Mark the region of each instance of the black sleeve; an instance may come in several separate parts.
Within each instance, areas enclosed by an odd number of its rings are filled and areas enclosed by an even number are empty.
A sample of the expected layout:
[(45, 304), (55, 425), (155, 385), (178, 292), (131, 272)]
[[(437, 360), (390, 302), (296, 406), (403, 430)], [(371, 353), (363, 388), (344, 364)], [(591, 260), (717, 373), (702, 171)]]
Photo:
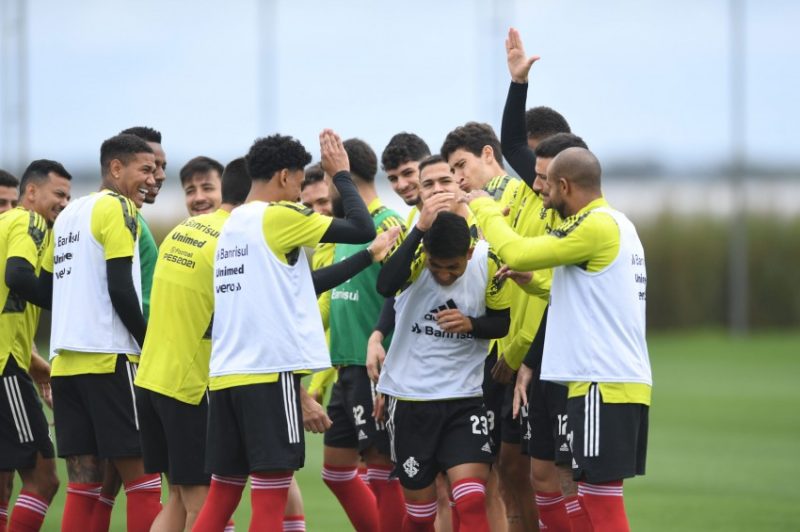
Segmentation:
[(21, 257), (11, 257), (6, 261), (5, 282), (11, 292), (28, 302), (45, 309), (51, 309), (52, 291), (52, 274), (41, 269), (41, 275), (37, 278), (33, 264)]
[(523, 361), (524, 364), (536, 372), (540, 371), (543, 354), (544, 342), (548, 312), (549, 306), (546, 307), (536, 334), (527, 354)]
[(377, 281), (377, 292), (386, 297), (391, 297), (401, 290), (411, 275), (411, 266), (417, 249), (425, 232), (419, 230), (416, 226), (407, 235), (403, 242), (388, 259), (383, 265), (379, 274)]
[(140, 346), (143, 346), (146, 329), (146, 324), (134, 285), (132, 274), (132, 257), (122, 257), (107, 260), (106, 264), (109, 296), (113, 307), (127, 329)]
[(527, 135), (525, 119), (525, 109), (528, 84), (523, 84), (511, 82), (502, 118), (501, 135), (501, 146), (503, 155), (511, 166), (528, 186), (532, 188), (535, 177), (535, 171), (536, 157), (534, 151), (527, 145)]
[(373, 263), (371, 254), (367, 250), (363, 250), (342, 261), (320, 269), (312, 271), (312, 278), (316, 294), (318, 295), (337, 286), (351, 278), (368, 267)]
[(487, 308), (485, 315), (476, 318), (470, 317), (473, 329), (472, 333), (476, 338), (485, 339), (489, 339), (502, 338), (508, 334), (510, 323), (510, 309), (508, 308), (498, 310)]
[(349, 172), (343, 171), (336, 174), (333, 178), (333, 182), (340, 194), (345, 216), (344, 218), (335, 218), (320, 240), (322, 242), (349, 243), (356, 244), (369, 242), (377, 236), (371, 216), (350, 177)]
[(394, 305), (395, 301), (395, 297), (387, 297), (384, 302), (378, 321), (374, 329), (382, 333), (383, 337), (386, 338), (393, 332), (395, 325), (395, 310)]

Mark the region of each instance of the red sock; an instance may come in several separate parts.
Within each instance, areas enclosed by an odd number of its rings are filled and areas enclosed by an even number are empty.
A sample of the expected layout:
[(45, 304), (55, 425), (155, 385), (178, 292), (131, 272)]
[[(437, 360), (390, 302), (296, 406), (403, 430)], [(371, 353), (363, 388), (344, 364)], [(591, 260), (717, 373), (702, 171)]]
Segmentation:
[(305, 532), (306, 528), (305, 524), (304, 515), (284, 515), (283, 522), (283, 532)]
[(224, 530), (229, 520), (239, 503), (242, 493), (247, 481), (247, 477), (235, 477), (212, 475), (209, 492), (193, 527), (191, 532), (216, 532)]
[(127, 532), (149, 532), (152, 523), (160, 512), (162, 508), (161, 503), (161, 478), (159, 474), (145, 474), (138, 478), (124, 484), (127, 501)]
[(434, 524), (436, 516), (438, 504), (437, 500), (424, 503), (405, 503), (406, 513), (403, 521), (402, 532), (435, 532)]
[(223, 531), (224, 532), (235, 532), (235, 524), (233, 520), (229, 520), (226, 525)]
[(361, 480), (367, 485), (369, 486), (370, 484), (369, 471), (367, 467), (363, 467), (359, 466), (358, 469), (358, 475)]
[(281, 530), (283, 526), (283, 519), (288, 497), (288, 491), (292, 480), (293, 472), (283, 472), (279, 473), (251, 473), (251, 501), (252, 515), (249, 529), (251, 532), (264, 530), (271, 531)]
[(485, 482), (476, 478), (467, 478), (458, 481), (452, 484), (452, 492), (459, 518), (459, 526), (461, 531), (466, 532), (490, 532), (486, 508)]
[(62, 519), (61, 528), (61, 532), (85, 532), (90, 524), (95, 503), (99, 495), (102, 483), (83, 483), (69, 482), (67, 488), (67, 494)]
[(624, 506), (622, 480), (600, 484), (580, 483), (578, 491), (583, 497), (583, 503), (592, 523), (595, 532), (604, 532), (608, 531), (623, 532), (629, 531), (629, 526)]
[(89, 528), (89, 532), (109, 532), (111, 516), (115, 500), (101, 493), (95, 502), (92, 514)]
[(8, 527), (8, 532), (38, 532), (41, 527), (48, 508), (49, 504), (46, 500), (37, 495), (27, 491), (21, 491), (16, 501)]
[(564, 502), (572, 532), (593, 532), (594, 529), (591, 521), (582, 501), (582, 497), (576, 496), (565, 497)]
[(451, 498), (449, 502), (450, 509), (451, 515), (451, 526), (453, 532), (459, 532), (460, 528), (460, 520), (458, 514), (458, 512), (455, 501)]
[(555, 532), (570, 532), (571, 528), (565, 505), (564, 498), (560, 492), (546, 492), (536, 491), (535, 500), (539, 515), (540, 525), (540, 529)]
[(379, 530), (379, 517), (376, 497), (358, 476), (357, 468), (324, 465), (322, 473), (323, 481), (335, 495), (344, 509), (356, 531), (370, 531)]
[(5, 504), (0, 504), (0, 532), (5, 531), (8, 520), (8, 516), (7, 503), (3, 503)]
[(390, 475), (394, 468), (390, 465), (387, 466), (369, 466), (368, 472), (369, 484), (376, 497), (381, 532), (400, 532), (404, 516), (404, 499), (403, 492), (398, 479), (389, 479)]

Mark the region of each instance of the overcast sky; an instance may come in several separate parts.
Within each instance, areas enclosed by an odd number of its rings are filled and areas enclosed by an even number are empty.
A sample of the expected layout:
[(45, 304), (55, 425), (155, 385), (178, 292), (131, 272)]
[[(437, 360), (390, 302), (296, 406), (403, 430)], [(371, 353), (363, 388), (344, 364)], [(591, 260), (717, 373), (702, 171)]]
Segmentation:
[[(131, 125), (150, 125), (162, 131), (172, 176), (188, 158), (202, 153), (226, 161), (247, 151), (254, 138), (278, 131), (296, 136), (318, 157), (317, 132), (330, 126), (346, 137), (361, 136), (380, 153), (391, 135), (402, 130), (418, 132), (437, 151), (448, 130), (469, 120), (487, 121), (498, 128), (508, 82), (503, 39), (510, 24), (521, 31), (528, 52), (543, 56), (534, 67), (528, 103), (549, 105), (562, 112), (604, 162), (649, 157), (677, 168), (716, 164), (730, 154), (730, 112), (728, 2), (721, 0), (655, 2), (627, 1), (426, 1), (378, 2), (373, 0), (185, 1), (29, 0), (30, 158), (49, 157), (71, 165), (95, 164), (102, 140)], [(800, 2), (789, 0), (746, 2), (747, 126), (748, 158), (772, 164), (800, 164), (799, 58)]]

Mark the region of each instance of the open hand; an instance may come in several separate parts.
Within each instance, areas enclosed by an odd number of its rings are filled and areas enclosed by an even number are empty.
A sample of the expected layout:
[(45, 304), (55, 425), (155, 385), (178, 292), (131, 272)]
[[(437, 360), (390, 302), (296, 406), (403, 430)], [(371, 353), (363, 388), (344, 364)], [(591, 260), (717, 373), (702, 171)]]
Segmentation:
[(323, 169), (326, 174), (332, 177), (342, 171), (350, 171), (349, 159), (340, 137), (332, 129), (325, 129), (319, 134), (321, 155), (321, 164)]
[(507, 57), (508, 68), (513, 82), (518, 83), (527, 83), (529, 72), (534, 62), (538, 61), (541, 57), (537, 56), (528, 57), (525, 52), (523, 44), (520, 36), (518, 30), (510, 27), (508, 37), (505, 42)]

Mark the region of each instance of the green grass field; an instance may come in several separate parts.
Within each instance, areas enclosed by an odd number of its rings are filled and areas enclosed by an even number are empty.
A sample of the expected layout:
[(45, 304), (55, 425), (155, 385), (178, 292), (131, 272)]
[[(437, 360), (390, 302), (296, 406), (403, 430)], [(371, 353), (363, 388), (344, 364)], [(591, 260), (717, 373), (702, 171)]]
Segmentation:
[[(718, 333), (652, 335), (649, 340), (655, 383), (651, 420), (647, 476), (626, 482), (626, 503), (632, 530), (655, 531), (729, 531), (800, 530), (800, 488), (796, 481), (800, 476), (800, 385), (800, 334), (774, 333), (734, 339)], [(345, 515), (320, 479), (321, 459), (321, 436), (308, 436), (306, 467), (297, 474), (304, 495), (307, 524), (310, 531), (337, 531), (351, 529)], [(43, 530), (58, 530), (67, 479), (61, 464), (62, 487), (49, 512)], [(249, 498), (246, 494), (235, 516), (238, 530), (246, 530), (249, 519)], [(125, 504), (121, 495), (113, 515), (112, 530), (125, 530)]]

